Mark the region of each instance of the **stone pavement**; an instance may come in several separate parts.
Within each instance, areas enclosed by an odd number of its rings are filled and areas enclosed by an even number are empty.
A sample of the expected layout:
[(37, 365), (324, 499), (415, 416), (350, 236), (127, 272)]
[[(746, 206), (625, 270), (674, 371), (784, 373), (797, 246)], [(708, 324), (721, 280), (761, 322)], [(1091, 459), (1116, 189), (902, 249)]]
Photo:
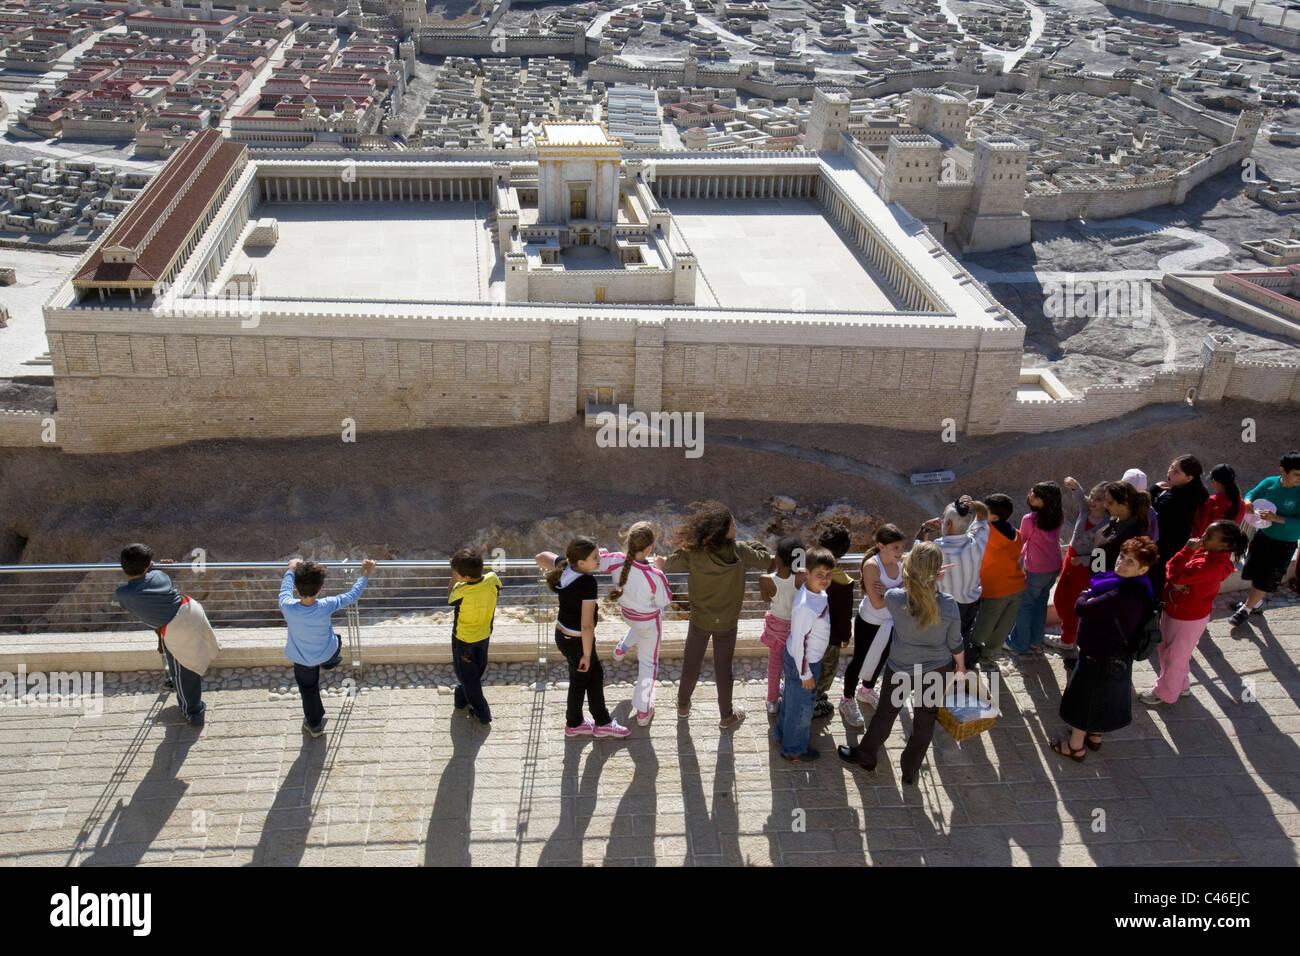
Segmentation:
[[(676, 720), (671, 684), (659, 687), (659, 717), (625, 741), (563, 738), (562, 669), (536, 685), (537, 667), (517, 665), (488, 690), (496, 719), (486, 731), (452, 709), (447, 667), (373, 668), (354, 695), (345, 674), (330, 674), (327, 734), (315, 741), (300, 732), (301, 712), (284, 669), (237, 670), (209, 683), (210, 720), (201, 732), (180, 723), (175, 700), (158, 691), (158, 674), (110, 675), (102, 716), (11, 703), (0, 708), (0, 860), (7, 864), (299, 864), (692, 864), (1201, 864), (1295, 865), (1300, 823), (1300, 687), (1295, 664), (1300, 646), (1300, 607), (1273, 609), (1232, 636), (1225, 620), (1214, 621), (1193, 662), (1193, 696), (1155, 712), (1134, 701), (1134, 722), (1077, 765), (1047, 750), (1045, 737), (1062, 726), (1056, 712), (1065, 671), (1055, 655), (1007, 668), (1001, 697), (1003, 717), (991, 732), (957, 746), (940, 728), (918, 787), (901, 787), (897, 765), (908, 717), (901, 718), (875, 776), (848, 769), (833, 755), (834, 744), (860, 736), (835, 717), (814, 727), (814, 744), (825, 756), (810, 768), (785, 765), (767, 739), (762, 661), (748, 660), (736, 693), (750, 717), (732, 734), (718, 731), (714, 688), (701, 685), (689, 721)], [(631, 663), (608, 668), (623, 684), (607, 688), (616, 716), (627, 724)], [(1149, 665), (1135, 668), (1138, 690), (1150, 685)]]

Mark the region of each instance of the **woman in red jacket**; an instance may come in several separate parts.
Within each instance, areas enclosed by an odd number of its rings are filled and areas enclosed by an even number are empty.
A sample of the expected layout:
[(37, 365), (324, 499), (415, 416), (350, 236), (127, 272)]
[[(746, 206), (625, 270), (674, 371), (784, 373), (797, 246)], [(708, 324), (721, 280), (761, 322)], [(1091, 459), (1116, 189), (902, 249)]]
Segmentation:
[(1162, 639), (1157, 646), (1161, 674), (1153, 689), (1140, 695), (1141, 702), (1154, 706), (1173, 703), (1181, 696), (1190, 695), (1189, 665), (1191, 657), (1211, 615), (1213, 602), (1223, 582), (1234, 570), (1234, 557), (1239, 559), (1246, 550), (1247, 538), (1239, 526), (1231, 520), (1219, 520), (1210, 525), (1203, 538), (1193, 538), (1168, 561), (1166, 586), (1163, 594), (1164, 608), (1160, 624)]

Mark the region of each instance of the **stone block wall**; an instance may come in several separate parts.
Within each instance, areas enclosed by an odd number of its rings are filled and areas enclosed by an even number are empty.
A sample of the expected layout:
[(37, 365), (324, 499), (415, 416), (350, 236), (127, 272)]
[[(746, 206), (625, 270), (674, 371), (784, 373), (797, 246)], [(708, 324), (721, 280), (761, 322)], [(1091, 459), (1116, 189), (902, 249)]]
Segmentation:
[[(58, 447), (58, 414), (52, 413), (18, 410), (0, 409), (0, 447)], [(46, 441), (47, 437), (52, 437), (54, 441)], [(54, 427), (51, 431), (49, 426), (52, 421)]]
[(477, 334), (453, 338), (413, 324), (401, 337), (369, 338), (299, 334), (263, 335), (251, 331), (227, 335), (52, 332), (49, 337), (60, 406), (59, 445), (73, 452), (125, 451), (208, 438), (341, 435), (346, 419), (354, 422), (358, 434), (454, 423), (470, 413), (479, 424), (500, 425), (549, 420), (552, 382), (550, 330), (539, 323), (525, 335), (504, 336), (485, 322)]

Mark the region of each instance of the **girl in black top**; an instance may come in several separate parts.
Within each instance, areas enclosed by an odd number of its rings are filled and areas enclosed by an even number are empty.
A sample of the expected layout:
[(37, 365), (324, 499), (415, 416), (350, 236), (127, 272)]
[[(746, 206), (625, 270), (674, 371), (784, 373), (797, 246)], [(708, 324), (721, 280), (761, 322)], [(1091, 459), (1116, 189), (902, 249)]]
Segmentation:
[[(579, 536), (570, 542), (562, 558), (551, 552), (542, 552), (535, 556), (536, 563), (546, 571), (546, 584), (558, 594), (559, 606), (556, 629), (556, 643), (569, 665), (569, 684), (566, 714), (566, 737), (589, 735), (620, 738), (628, 736), (629, 730), (613, 720), (606, 706), (603, 691), (603, 669), (596, 652), (594, 631), (597, 618), (598, 587), (594, 574), (600, 567), (600, 553), (595, 541)], [(584, 720), (582, 714), (584, 698), (594, 720)]]

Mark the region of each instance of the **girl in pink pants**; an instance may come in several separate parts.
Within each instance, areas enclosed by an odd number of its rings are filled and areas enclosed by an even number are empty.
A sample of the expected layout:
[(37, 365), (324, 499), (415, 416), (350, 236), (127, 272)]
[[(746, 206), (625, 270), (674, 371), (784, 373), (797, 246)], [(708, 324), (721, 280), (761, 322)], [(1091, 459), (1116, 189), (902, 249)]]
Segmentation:
[(764, 619), (764, 630), (760, 639), (769, 649), (767, 711), (771, 716), (779, 711), (780, 699), (780, 684), (784, 666), (784, 653), (789, 634), (793, 601), (805, 577), (802, 568), (802, 543), (797, 539), (788, 537), (780, 540), (777, 549), (775, 571), (760, 576), (760, 594), (770, 603)]
[(1175, 703), (1181, 695), (1190, 694), (1189, 664), (1196, 645), (1210, 618), (1214, 599), (1222, 583), (1234, 570), (1234, 557), (1239, 558), (1245, 553), (1247, 539), (1240, 527), (1232, 521), (1221, 520), (1209, 525), (1203, 538), (1193, 538), (1169, 560), (1163, 600), (1165, 605), (1160, 624), (1162, 639), (1158, 645), (1159, 677), (1153, 689), (1140, 695), (1141, 701), (1152, 706)]

